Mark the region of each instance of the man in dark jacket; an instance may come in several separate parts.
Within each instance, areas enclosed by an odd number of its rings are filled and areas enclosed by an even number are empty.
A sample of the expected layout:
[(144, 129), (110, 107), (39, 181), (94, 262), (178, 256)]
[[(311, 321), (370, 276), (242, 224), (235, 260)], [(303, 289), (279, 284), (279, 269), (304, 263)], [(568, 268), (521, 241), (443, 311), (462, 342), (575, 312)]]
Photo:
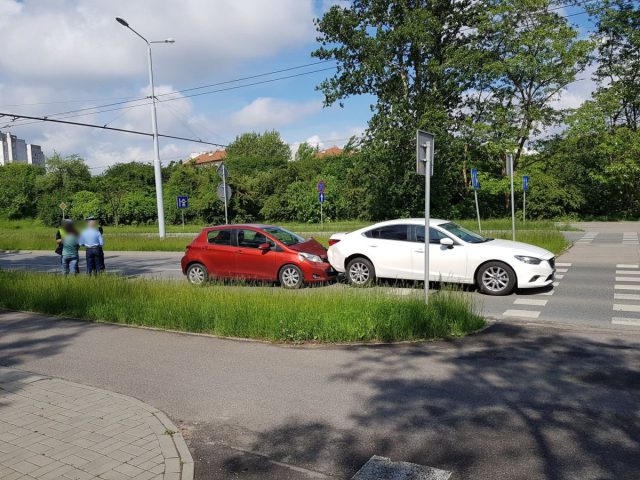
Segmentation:
[[(100, 246), (97, 248), (98, 252), (97, 258), (98, 266), (98, 271), (102, 272), (106, 269), (105, 265), (104, 254), (103, 246)], [(86, 222), (97, 222), (96, 218), (92, 215), (86, 218)], [(103, 235), (103, 227), (100, 225), (97, 227), (100, 234)]]

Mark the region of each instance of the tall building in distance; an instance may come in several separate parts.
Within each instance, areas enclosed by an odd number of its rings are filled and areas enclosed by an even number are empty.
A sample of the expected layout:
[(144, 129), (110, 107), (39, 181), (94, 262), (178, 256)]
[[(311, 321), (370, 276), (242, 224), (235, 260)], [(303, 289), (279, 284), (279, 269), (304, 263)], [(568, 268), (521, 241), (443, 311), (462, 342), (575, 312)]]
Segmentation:
[(27, 144), (26, 141), (8, 132), (6, 133), (0, 132), (0, 165), (6, 165), (9, 163), (25, 163), (33, 165), (44, 165), (45, 161), (45, 157), (40, 146), (32, 144)]

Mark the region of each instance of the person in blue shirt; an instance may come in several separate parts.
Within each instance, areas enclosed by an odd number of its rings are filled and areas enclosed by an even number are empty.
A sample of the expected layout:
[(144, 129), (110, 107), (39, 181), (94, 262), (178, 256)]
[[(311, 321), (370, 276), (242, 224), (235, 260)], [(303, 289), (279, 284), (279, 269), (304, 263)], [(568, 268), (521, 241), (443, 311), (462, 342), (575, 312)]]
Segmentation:
[(87, 222), (87, 227), (80, 236), (79, 244), (86, 248), (86, 254), (87, 274), (90, 275), (94, 273), (97, 274), (100, 270), (100, 252), (104, 244), (102, 235), (97, 227), (97, 223), (94, 219)]
[[(102, 247), (99, 247), (99, 262), (98, 267), (99, 271), (105, 271), (104, 251)], [(102, 226), (98, 225), (97, 228), (100, 233), (103, 237), (104, 239), (104, 234)], [(96, 220), (96, 219), (93, 215), (91, 215), (84, 220), (88, 221)]]

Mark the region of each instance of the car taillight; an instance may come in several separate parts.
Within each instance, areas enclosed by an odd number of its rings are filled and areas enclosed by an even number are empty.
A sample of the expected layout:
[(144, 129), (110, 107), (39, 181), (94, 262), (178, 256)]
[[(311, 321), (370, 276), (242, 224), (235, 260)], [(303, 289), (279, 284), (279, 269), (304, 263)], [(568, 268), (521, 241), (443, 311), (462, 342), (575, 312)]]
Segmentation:
[(329, 239), (328, 242), (329, 246), (331, 246), (336, 244), (341, 240), (337, 239)]

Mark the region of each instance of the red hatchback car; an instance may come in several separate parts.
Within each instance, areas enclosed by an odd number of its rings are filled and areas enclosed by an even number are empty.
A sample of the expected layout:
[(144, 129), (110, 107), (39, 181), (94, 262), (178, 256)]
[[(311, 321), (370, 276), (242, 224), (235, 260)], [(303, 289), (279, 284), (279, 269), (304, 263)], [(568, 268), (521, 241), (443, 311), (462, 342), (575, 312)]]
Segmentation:
[(200, 284), (212, 278), (234, 278), (269, 281), (279, 281), (284, 288), (299, 288), (305, 283), (325, 282), (334, 279), (337, 273), (328, 262), (326, 249), (314, 239), (305, 239), (278, 226), (246, 224), (248, 225), (229, 225), (205, 228), (187, 248), (181, 262), (183, 272), (191, 284)]

